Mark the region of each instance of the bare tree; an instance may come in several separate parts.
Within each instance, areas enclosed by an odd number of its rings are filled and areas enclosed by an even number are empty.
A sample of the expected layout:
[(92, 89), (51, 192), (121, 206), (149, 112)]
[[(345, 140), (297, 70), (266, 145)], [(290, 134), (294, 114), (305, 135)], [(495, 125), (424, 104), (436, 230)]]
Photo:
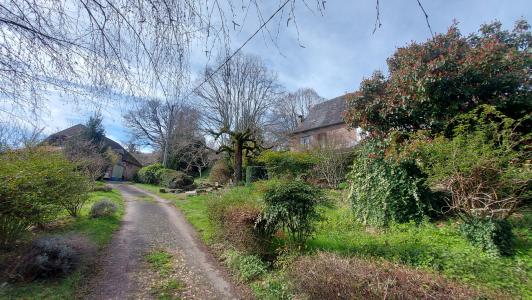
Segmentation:
[(124, 116), (125, 122), (132, 132), (132, 134), (145, 144), (161, 151), (161, 159), (164, 166), (168, 167), (170, 163), (171, 153), (175, 144), (189, 136), (193, 136), (199, 127), (198, 122), (199, 116), (198, 112), (188, 105), (181, 103), (168, 101), (154, 100), (148, 100), (141, 104), (137, 109), (131, 110)]
[(273, 126), (271, 134), (276, 140), (274, 143), (278, 145), (286, 145), (289, 136), (299, 125), (303, 119), (307, 117), (311, 107), (325, 100), (325, 98), (321, 97), (313, 88), (301, 88), (293, 92), (287, 93), (282, 96), (276, 104), (272, 114), (272, 118), (275, 125)]
[[(229, 44), (230, 32), (239, 32), (254, 12), (259, 21), (257, 30), (238, 50), (261, 31), (265, 31), (264, 36), (275, 43), (273, 25), (281, 28), (281, 24), (295, 24), (295, 12), (298, 5), (310, 8), (303, 0), (281, 0), (271, 15), (264, 14), (266, 7), (271, 10), (271, 3), (266, 4), (256, 0), (246, 0), (238, 4), (225, 0), (156, 0), (152, 1), (106, 0), (0, 0), (0, 95), (5, 99), (9, 99), (8, 106), (33, 111), (41, 106), (42, 89), (56, 89), (66, 92), (78, 92), (82, 89), (93, 91), (112, 89), (145, 96), (160, 93), (164, 99), (172, 96), (172, 86), (167, 85), (169, 81), (183, 81), (187, 76), (189, 51), (192, 41), (202, 45), (205, 55), (209, 57), (212, 50)], [(324, 11), (324, 2), (316, 0), (316, 11)], [(0, 106), (0, 110), (8, 110)]]
[[(268, 114), (279, 95), (279, 87), (276, 74), (271, 72), (258, 57), (249, 55), (237, 54), (231, 61), (224, 65), (220, 72), (215, 73), (212, 68), (207, 68), (204, 75), (204, 83), (195, 93), (201, 100), (204, 113), (204, 124), (209, 132), (217, 139), (223, 140), (219, 151), (228, 151), (234, 153), (234, 172), (235, 182), (240, 182), (242, 178), (242, 163), (244, 151), (252, 151), (261, 147), (261, 139), (262, 128), (268, 125)], [(220, 57), (218, 61), (224, 61), (226, 57)]]
[(41, 127), (35, 124), (28, 125), (28, 124), (25, 125), (20, 123), (15, 120), (10, 120), (5, 122), (0, 120), (0, 153), (9, 149), (35, 147), (39, 145), (43, 138), (44, 127)]

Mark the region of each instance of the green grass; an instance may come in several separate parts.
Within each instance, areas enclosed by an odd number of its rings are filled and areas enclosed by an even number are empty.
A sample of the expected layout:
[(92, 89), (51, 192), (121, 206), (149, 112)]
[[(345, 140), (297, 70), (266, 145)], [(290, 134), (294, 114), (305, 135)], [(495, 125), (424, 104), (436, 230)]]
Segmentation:
[(525, 298), (532, 298), (530, 278), (532, 278), (532, 255), (531, 247), (532, 237), (530, 229), (530, 215), (516, 224), (515, 232), (517, 236), (516, 253), (513, 257), (491, 257), (468, 243), (459, 233), (456, 221), (449, 221), (438, 223), (406, 224), (396, 225), (384, 230), (372, 230), (361, 225), (355, 221), (348, 206), (341, 206), (333, 208), (321, 208), (324, 218), (318, 223), (316, 236), (307, 243), (311, 249), (317, 250), (338, 252), (347, 255), (353, 255), (365, 257), (380, 257), (387, 260), (438, 272), (446, 277), (466, 283), (471, 286), (505, 292)]
[[(332, 199), (332, 205), (321, 206), (319, 209), (323, 218), (317, 224), (315, 236), (306, 243), (309, 251), (328, 251), (350, 256), (375, 257), (440, 273), (444, 276), (474, 287), (512, 294), (517, 297), (532, 299), (532, 287), (530, 281), (532, 277), (532, 230), (531, 232), (532, 217), (530, 213), (513, 220), (515, 233), (517, 237), (515, 255), (511, 257), (491, 257), (468, 243), (458, 232), (458, 224), (456, 219), (437, 223), (425, 222), (421, 224), (403, 224), (392, 226), (384, 231), (366, 227), (355, 221), (348, 204), (339, 200), (343, 192), (327, 191), (327, 195)], [(211, 223), (208, 217), (207, 201), (212, 197), (231, 198), (237, 202), (242, 199), (260, 198), (265, 184), (259, 184), (252, 187), (235, 187), (221, 195), (216, 194), (192, 196), (185, 199), (179, 199), (174, 195), (167, 195), (184, 214), (190, 223), (199, 231), (206, 242), (211, 242), (215, 231), (215, 225)]]
[[(116, 190), (109, 192), (91, 192), (89, 201), (84, 205), (78, 218), (65, 217), (61, 220), (62, 226), (51, 231), (39, 233), (39, 235), (56, 234), (67, 234), (72, 233), (85, 235), (99, 247), (103, 247), (110, 241), (113, 234), (119, 227), (122, 216), (124, 212), (124, 205), (120, 193)], [(18, 284), (10, 286), (4, 288), (0, 288), (0, 299), (71, 299), (75, 297), (78, 289), (86, 277), (86, 273), (78, 271), (62, 279), (43, 281), (35, 281), (30, 283)], [(93, 219), (88, 216), (92, 204), (102, 199), (108, 199), (117, 204), (118, 209), (114, 216), (105, 217)]]

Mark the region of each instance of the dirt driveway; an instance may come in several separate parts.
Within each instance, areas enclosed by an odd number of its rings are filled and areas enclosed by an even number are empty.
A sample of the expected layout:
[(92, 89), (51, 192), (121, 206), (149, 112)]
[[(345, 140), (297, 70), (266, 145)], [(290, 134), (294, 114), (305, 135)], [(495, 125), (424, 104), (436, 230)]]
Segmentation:
[(238, 299), (242, 298), (236, 287), (229, 280), (226, 272), (198, 239), (195, 231), (180, 212), (165, 200), (153, 194), (127, 184), (117, 184), (113, 186), (120, 190), (126, 203), (126, 212), (121, 229), (116, 233), (110, 245), (102, 257), (103, 261), (93, 280), (88, 285), (89, 299), (148, 299), (156, 297), (149, 292), (149, 275), (145, 271), (146, 266), (144, 256), (153, 249), (167, 249), (177, 256), (182, 265), (177, 272), (186, 285), (186, 290), (183, 298), (194, 299)]

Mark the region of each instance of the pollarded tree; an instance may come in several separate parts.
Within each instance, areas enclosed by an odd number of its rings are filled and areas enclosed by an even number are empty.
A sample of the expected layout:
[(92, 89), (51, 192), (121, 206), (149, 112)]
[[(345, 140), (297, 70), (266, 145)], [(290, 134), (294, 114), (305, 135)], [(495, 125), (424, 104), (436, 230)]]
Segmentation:
[(399, 49), (388, 60), (389, 75), (385, 76), (382, 72), (375, 72), (372, 77), (362, 81), (359, 91), (350, 96), (346, 121), (353, 126), (358, 126), (376, 134), (386, 134), (391, 131), (396, 130), (409, 132), (421, 129), (429, 129), (434, 132), (440, 132), (449, 120), (458, 114), (466, 112), (482, 104), (495, 105), (501, 112), (518, 119), (532, 110), (531, 80), (532, 58), (531, 53), (532, 37), (528, 23), (523, 20), (519, 20), (512, 31), (502, 30), (499, 22), (483, 25), (478, 32), (467, 37), (462, 36), (455, 23), (446, 34), (440, 34), (424, 43), (415, 43)]
[[(226, 142), (219, 150), (234, 153), (234, 176), (236, 182), (240, 182), (242, 178), (242, 166), (244, 151), (250, 152), (261, 148), (262, 139), (261, 134), (267, 123), (267, 116), (279, 94), (279, 87), (276, 74), (270, 71), (258, 57), (249, 55), (238, 54), (222, 66), (221, 70), (217, 72), (211, 68), (207, 68), (204, 75), (204, 83), (196, 91), (196, 95), (201, 99), (202, 107), (205, 112), (204, 121), (209, 132), (216, 138)], [(220, 57), (219, 62), (227, 61), (225, 57)]]

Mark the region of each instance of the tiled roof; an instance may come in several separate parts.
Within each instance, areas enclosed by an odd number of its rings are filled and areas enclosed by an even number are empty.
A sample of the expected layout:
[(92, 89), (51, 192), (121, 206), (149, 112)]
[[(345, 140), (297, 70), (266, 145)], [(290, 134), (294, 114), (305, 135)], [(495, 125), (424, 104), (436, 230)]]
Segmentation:
[(298, 133), (311, 130), (344, 123), (343, 117), (343, 113), (347, 108), (345, 96), (341, 96), (336, 98), (317, 104), (311, 108), (308, 115), (299, 126), (295, 129), (293, 133)]

